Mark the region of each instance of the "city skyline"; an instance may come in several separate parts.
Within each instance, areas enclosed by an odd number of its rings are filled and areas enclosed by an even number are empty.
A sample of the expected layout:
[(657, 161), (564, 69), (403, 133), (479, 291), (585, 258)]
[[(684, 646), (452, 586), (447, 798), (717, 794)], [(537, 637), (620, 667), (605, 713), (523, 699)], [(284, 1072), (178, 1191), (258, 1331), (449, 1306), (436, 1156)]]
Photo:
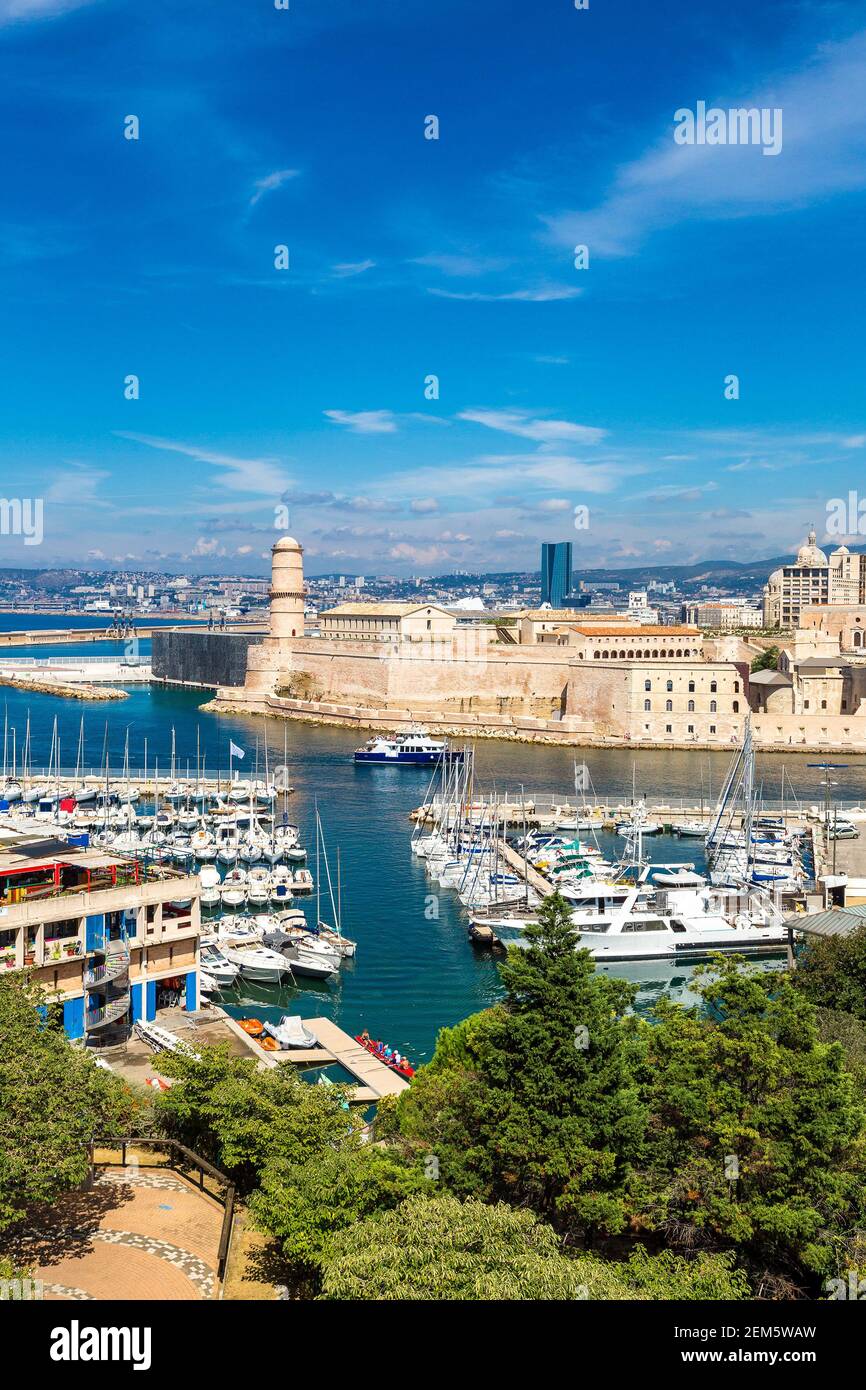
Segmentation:
[[(706, 560), (757, 560), (794, 551), (812, 521), (823, 541), (827, 502), (855, 485), (866, 442), (859, 357), (863, 279), (859, 237), (866, 172), (866, 29), (856, 5), (775, 6), (754, 14), (745, 2), (666, 15), (632, 3), (580, 12), (563, 4), (438, 6), (434, 23), (420, 4), (269, 8), (152, 4), (145, 13), (123, 0), (8, 0), (0, 5), (1, 118), (7, 132), (0, 268), (5, 315), (0, 495), (45, 500), (42, 545), (0, 535), (0, 567), (125, 566), (151, 570), (266, 574), (277, 519), (303, 541), (310, 573), (436, 574), (536, 569), (541, 541), (572, 540), (575, 570)], [(783, 110), (785, 139), (775, 158), (754, 146), (678, 145), (674, 113), (701, 103)], [(589, 246), (589, 268), (575, 268), (575, 245)], [(138, 377), (139, 399), (124, 399), (129, 376)], [(739, 377), (739, 399), (724, 395), (729, 375)], [(572, 525), (576, 506), (588, 508), (588, 527)], [(424, 138), (430, 115), (439, 118), (438, 140)], [(275, 268), (276, 247), (288, 248), (289, 268)]]

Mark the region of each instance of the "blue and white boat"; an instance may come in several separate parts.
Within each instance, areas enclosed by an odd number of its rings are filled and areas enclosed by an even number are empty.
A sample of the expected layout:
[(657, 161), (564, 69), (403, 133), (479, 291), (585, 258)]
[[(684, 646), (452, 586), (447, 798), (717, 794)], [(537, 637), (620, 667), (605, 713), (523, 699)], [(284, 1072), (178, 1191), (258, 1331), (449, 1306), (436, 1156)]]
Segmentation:
[(462, 752), (450, 749), (446, 740), (433, 739), (421, 729), (404, 734), (396, 734), (389, 737), (376, 736), (354, 752), (354, 761), (362, 763), (421, 765), (433, 764), (446, 759), (453, 760), (462, 758)]

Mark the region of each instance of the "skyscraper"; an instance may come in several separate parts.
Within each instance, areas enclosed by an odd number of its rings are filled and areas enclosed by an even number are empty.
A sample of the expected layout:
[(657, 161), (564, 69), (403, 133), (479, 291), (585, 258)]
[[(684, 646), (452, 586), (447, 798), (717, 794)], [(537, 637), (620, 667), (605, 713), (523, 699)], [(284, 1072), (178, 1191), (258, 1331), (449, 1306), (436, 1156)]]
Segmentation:
[(541, 602), (550, 604), (552, 608), (561, 608), (571, 593), (572, 559), (572, 543), (570, 542), (542, 543), (541, 568)]

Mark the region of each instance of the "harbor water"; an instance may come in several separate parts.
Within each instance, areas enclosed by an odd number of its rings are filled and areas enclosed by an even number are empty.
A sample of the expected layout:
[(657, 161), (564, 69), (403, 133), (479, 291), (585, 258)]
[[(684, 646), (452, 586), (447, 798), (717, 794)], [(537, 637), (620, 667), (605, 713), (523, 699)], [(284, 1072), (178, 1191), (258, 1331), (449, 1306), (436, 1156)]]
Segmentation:
[[(283, 989), (246, 984), (223, 999), (233, 1014), (275, 1018), (287, 1012), (331, 1017), (350, 1034), (365, 1029), (391, 1043), (418, 1065), (431, 1057), (439, 1027), (452, 1024), (500, 998), (501, 987), (495, 959), (474, 949), (467, 938), (467, 920), (456, 894), (429, 881), (421, 860), (410, 852), (411, 812), (424, 798), (430, 769), (354, 764), (351, 754), (362, 738), (356, 731), (271, 720), (216, 716), (200, 710), (208, 693), (155, 685), (131, 689), (127, 701), (96, 706), (10, 689), (3, 690), (9, 733), (14, 727), (19, 756), (29, 711), (33, 771), (48, 765), (53, 720), (57, 716), (64, 767), (74, 767), (82, 712), (85, 720), (85, 765), (99, 771), (107, 741), (112, 777), (119, 777), (128, 734), (131, 770), (142, 769), (145, 738), (148, 770), (167, 774), (174, 728), (178, 776), (195, 775), (197, 734), (207, 770), (227, 772), (229, 739), (246, 751), (241, 774), (252, 775), (257, 739), (261, 772), (266, 738), (270, 768), (283, 762), (284, 732), (288, 750), (288, 818), (298, 824), (315, 875), (315, 815), (320, 813), (333, 876), (340, 850), (343, 932), (358, 943), (358, 953), (331, 983), (309, 982)], [(476, 754), (476, 787), (485, 794), (551, 794), (574, 801), (574, 761), (586, 761), (595, 792), (627, 804), (633, 795), (668, 800), (715, 796), (731, 755), (727, 752), (589, 750), (481, 741)], [(806, 755), (758, 758), (758, 776), (767, 799), (780, 797), (783, 763), (785, 797), (790, 804), (793, 791), (805, 806), (822, 803), (823, 774)], [(690, 969), (642, 964), (624, 968), (638, 987), (638, 1008), (649, 1008), (663, 991), (690, 1002)], [(661, 835), (646, 839), (644, 848), (652, 859), (702, 864), (702, 841)], [(851, 757), (834, 774), (834, 795), (866, 805), (866, 759)], [(623, 841), (601, 835), (600, 847), (607, 856), (621, 853)], [(315, 898), (295, 900), (314, 921)], [(331, 919), (330, 906), (323, 894), (323, 918)]]

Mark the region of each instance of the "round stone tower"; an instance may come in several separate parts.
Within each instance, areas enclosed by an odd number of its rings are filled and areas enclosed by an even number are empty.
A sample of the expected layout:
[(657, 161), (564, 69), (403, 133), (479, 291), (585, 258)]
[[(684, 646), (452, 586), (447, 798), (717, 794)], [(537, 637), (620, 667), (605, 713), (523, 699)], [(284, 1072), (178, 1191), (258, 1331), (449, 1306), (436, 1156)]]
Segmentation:
[(283, 536), (272, 547), (272, 574), (270, 594), (270, 639), (275, 640), (302, 638), (304, 634), (304, 616), (303, 547), (293, 537)]

